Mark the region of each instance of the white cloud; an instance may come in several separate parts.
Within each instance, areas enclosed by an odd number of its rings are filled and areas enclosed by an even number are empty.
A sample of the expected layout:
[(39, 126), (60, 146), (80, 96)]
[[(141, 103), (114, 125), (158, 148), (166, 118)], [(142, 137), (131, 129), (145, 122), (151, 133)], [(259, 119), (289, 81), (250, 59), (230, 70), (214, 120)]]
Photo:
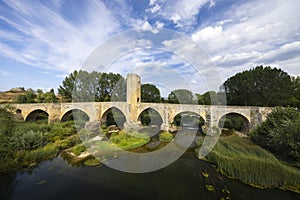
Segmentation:
[(0, 40), (0, 50), (1, 54), (29, 65), (46, 68), (67, 71), (71, 71), (81, 65), (92, 50), (99, 44), (109, 37), (109, 35), (119, 30), (119, 26), (118, 21), (102, 2), (94, 1), (87, 1), (84, 7), (78, 8), (75, 23), (71, 21), (57, 9), (62, 6), (62, 2), (56, 0), (54, 7), (46, 6), (40, 2), (20, 1), (15, 1), (5, 1), (7, 8), (0, 8), (0, 20), (9, 26), (11, 29), (3, 30), (0, 29), (1, 42)]
[(154, 5), (156, 1), (157, 3), (157, 0), (150, 0), (149, 3), (150, 6)]
[(120, 73), (125, 76), (129, 73), (135, 73), (140, 75), (142, 79), (142, 83), (148, 83), (152, 84), (157, 85), (161, 92), (162, 96), (167, 96), (172, 90), (181, 88), (188, 89), (194, 92), (200, 93), (204, 91), (209, 90), (208, 87), (204, 81), (203, 78), (196, 69), (182, 58), (176, 55), (171, 53), (167, 53), (162, 50), (148, 49), (150, 50), (138, 50), (127, 54), (121, 57), (109, 66), (108, 70), (115, 72)]
[[(298, 22), (300, 15), (299, 9), (300, 5), (300, 1), (286, 0), (288, 1), (272, 0), (260, 1), (258, 0), (234, 5), (221, 17), (226, 20), (213, 22), (208, 26), (202, 27), (191, 35), (191, 38), (204, 48), (220, 68), (225, 67), (231, 74), (225, 73), (229, 76), (234, 75), (235, 69), (246, 69), (260, 64), (276, 66), (280, 63), (282, 69), (289, 72), (291, 68), (291, 61), (300, 56), (300, 47), (299, 43), (300, 39), (300, 25)], [(296, 71), (294, 67), (293, 73)]]
[(158, 21), (157, 20), (154, 26), (150, 25), (151, 24), (147, 21), (143, 21), (145, 22), (138, 28), (141, 28), (146, 31), (150, 31), (155, 34), (157, 33), (164, 27), (164, 23), (162, 23)]
[(156, 0), (155, 2), (150, 0), (149, 7), (147, 10), (149, 12), (155, 13), (160, 16), (164, 18), (166, 20), (172, 21), (176, 26), (177, 27), (183, 27), (187, 29), (195, 23), (197, 15), (203, 6), (209, 3), (211, 7), (215, 5), (215, 1), (209, 0), (175, 0), (177, 1), (171, 0), (166, 0), (168, 1), (160, 0)]
[(146, 12), (149, 12), (153, 14), (154, 13), (158, 12), (161, 8), (157, 3), (156, 5), (147, 9), (146, 8)]
[(195, 41), (204, 41), (208, 40), (213, 39), (216, 37), (220, 36), (222, 33), (222, 26), (218, 26), (214, 27), (209, 26), (204, 28), (192, 35), (192, 39)]

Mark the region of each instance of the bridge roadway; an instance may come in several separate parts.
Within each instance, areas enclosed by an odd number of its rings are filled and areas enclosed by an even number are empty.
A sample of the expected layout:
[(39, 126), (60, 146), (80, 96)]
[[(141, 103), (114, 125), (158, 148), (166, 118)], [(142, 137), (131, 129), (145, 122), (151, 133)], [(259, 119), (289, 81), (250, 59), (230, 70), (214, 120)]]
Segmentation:
[(70, 103), (45, 103), (23, 104), (12, 104), (17, 114), (22, 116), (25, 121), (28, 120), (28, 116), (33, 113), (38, 111), (47, 113), (49, 123), (54, 122), (60, 122), (63, 118), (66, 115), (74, 110), (79, 110), (85, 113), (89, 116), (89, 121), (99, 121), (101, 122), (106, 121), (106, 117), (109, 110), (113, 108), (117, 109), (124, 114), (127, 123), (138, 123), (140, 114), (145, 110), (151, 108), (155, 110), (160, 116), (163, 122), (161, 128), (164, 130), (168, 130), (176, 115), (185, 112), (191, 112), (200, 115), (205, 120), (205, 124), (209, 127), (218, 126), (220, 119), (227, 114), (234, 113), (243, 116), (249, 125), (250, 130), (265, 120), (267, 115), (271, 112), (273, 108), (267, 107), (256, 107), (234, 106), (201, 105), (179, 104), (151, 103), (144, 103), (136, 102), (131, 104), (127, 102), (92, 102)]

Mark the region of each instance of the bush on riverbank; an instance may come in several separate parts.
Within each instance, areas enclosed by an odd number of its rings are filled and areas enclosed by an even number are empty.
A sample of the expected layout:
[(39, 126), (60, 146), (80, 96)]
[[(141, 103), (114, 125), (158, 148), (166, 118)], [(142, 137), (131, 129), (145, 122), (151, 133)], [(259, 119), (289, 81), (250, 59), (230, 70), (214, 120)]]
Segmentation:
[(78, 156), (87, 149), (86, 148), (83, 144), (79, 144), (75, 146), (72, 148), (72, 153), (76, 155), (77, 156)]
[(240, 138), (236, 135), (232, 135), (227, 137), (220, 137), (218, 142), (210, 153), (205, 157), (210, 161), (217, 164), (218, 169), (223, 173), (236, 178), (246, 183), (257, 186), (264, 187), (275, 187), (290, 188), (295, 185), (294, 190), (300, 190), (300, 170), (289, 166), (282, 163), (277, 159), (270, 153), (264, 150), (258, 146), (252, 143), (249, 139), (245, 138)]
[(172, 134), (168, 132), (164, 131), (165, 132), (161, 132), (159, 135), (159, 140), (162, 142), (171, 142), (173, 138), (173, 134)]
[(300, 113), (292, 108), (279, 108), (279, 107), (274, 110), (268, 115), (266, 120), (257, 128), (250, 133), (251, 138), (253, 142), (266, 149), (273, 153), (279, 158), (283, 160), (288, 162), (292, 162), (296, 165), (300, 166)]
[(0, 173), (10, 172), (25, 168), (32, 166), (39, 161), (56, 157), (59, 152), (64, 149), (69, 148), (75, 144), (79, 143), (80, 141), (77, 135), (73, 134), (77, 132), (72, 123), (68, 122), (64, 123), (42, 124), (12, 121), (14, 124), (13, 129), (8, 135), (7, 132), (0, 131)]
[(136, 132), (133, 132), (127, 133), (123, 131), (120, 131), (117, 135), (117, 133), (112, 134), (110, 138), (110, 140), (114, 145), (115, 143), (116, 147), (126, 150), (133, 149), (142, 146), (146, 144), (150, 141), (150, 137), (145, 134)]

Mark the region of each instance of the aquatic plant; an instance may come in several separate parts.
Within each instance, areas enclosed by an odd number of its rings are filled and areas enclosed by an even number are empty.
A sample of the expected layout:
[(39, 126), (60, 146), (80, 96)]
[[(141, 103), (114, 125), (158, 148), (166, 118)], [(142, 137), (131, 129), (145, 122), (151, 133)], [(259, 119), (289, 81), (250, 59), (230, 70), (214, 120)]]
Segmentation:
[(162, 132), (159, 134), (159, 140), (162, 142), (171, 142), (173, 138), (173, 134), (170, 133), (166, 131)]
[(287, 165), (279, 161), (275, 156), (258, 146), (252, 143), (249, 139), (245, 138), (241, 138), (235, 135), (233, 135), (226, 137), (221, 137), (218, 142), (210, 153), (205, 157), (210, 161), (217, 164), (218, 169), (223, 173), (249, 184), (260, 187), (279, 187), (288, 188), (289, 186), (293, 186), (300, 185), (300, 170)]

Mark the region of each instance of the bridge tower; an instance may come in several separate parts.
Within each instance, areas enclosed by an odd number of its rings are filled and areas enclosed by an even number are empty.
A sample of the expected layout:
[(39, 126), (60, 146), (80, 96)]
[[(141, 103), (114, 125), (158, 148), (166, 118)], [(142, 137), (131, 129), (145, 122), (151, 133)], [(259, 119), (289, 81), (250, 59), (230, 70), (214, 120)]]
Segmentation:
[(138, 104), (142, 103), (141, 102), (141, 79), (138, 75), (134, 74), (128, 74), (127, 77), (127, 93), (126, 102), (128, 105), (128, 111), (130, 122), (136, 123), (137, 121), (136, 117), (138, 114)]

